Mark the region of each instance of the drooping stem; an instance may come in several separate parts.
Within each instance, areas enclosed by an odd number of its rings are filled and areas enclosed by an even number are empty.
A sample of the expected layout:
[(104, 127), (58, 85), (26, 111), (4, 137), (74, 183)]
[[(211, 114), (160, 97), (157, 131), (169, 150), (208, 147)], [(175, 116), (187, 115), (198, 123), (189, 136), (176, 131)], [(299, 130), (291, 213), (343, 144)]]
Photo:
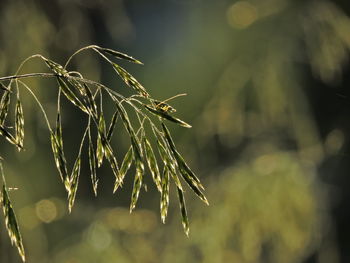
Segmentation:
[(84, 47), (78, 50), (71, 55), (67, 61), (64, 66), (64, 69), (66, 69), (68, 65), (74, 56), (81, 52), (85, 50), (95, 48), (99, 46), (94, 45), (90, 45), (85, 47)]
[(48, 127), (50, 132), (52, 132), (52, 129), (50, 124), (46, 113), (42, 105), (37, 97), (29, 87), (23, 82), (19, 80), (19, 81), (30, 93), (36, 101), (42, 112), (46, 121)]

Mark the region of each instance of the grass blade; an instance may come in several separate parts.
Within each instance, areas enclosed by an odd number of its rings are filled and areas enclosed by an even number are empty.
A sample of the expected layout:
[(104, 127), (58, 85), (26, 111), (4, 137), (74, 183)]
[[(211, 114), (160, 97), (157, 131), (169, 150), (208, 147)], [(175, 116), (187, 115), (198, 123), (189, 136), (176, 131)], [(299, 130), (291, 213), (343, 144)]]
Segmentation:
[(16, 140), (19, 147), (17, 147), (19, 151), (23, 148), (24, 138), (24, 117), (22, 105), (20, 100), (19, 97), (17, 99), (15, 111), (15, 126)]
[(175, 171), (174, 162), (170, 159), (171, 157), (169, 153), (167, 151), (163, 144), (158, 140), (157, 141), (157, 145), (158, 151), (163, 162), (165, 166), (166, 166), (171, 170)]
[(167, 166), (164, 167), (163, 176), (161, 182), (161, 200), (160, 205), (161, 219), (164, 224), (166, 218), (169, 205), (169, 189), (170, 183), (169, 176), (170, 172)]
[(57, 165), (57, 161), (58, 161), (60, 168), (58, 169), (60, 174), (63, 182), (67, 191), (69, 190), (69, 181), (68, 174), (66, 166), (66, 162), (63, 145), (63, 136), (61, 118), (60, 107), (60, 103), (59, 101), (58, 106), (56, 120), (56, 125), (55, 134), (54, 138), (56, 139), (56, 152), (57, 150), (56, 157), (56, 167), (58, 168)]
[(158, 150), (160, 154), (162, 160), (164, 164), (165, 167), (166, 165), (175, 183), (178, 188), (182, 189), (182, 186), (180, 181), (176, 172), (177, 170), (176, 164), (176, 160), (174, 160), (170, 152), (169, 154), (163, 145), (159, 140), (157, 140), (157, 144)]
[[(127, 172), (129, 169), (133, 161), (134, 157), (132, 147), (129, 147), (129, 149), (125, 155), (123, 161), (121, 165), (120, 172), (121, 181), (123, 181)], [(120, 185), (120, 183), (116, 181), (113, 192), (114, 194)]]
[(91, 175), (91, 178), (93, 189), (95, 196), (97, 196), (97, 188), (98, 182), (96, 170), (97, 163), (97, 159), (95, 154), (95, 150), (92, 142), (90, 132), (90, 128), (89, 131), (89, 163)]
[(61, 89), (63, 93), (70, 102), (79, 108), (84, 112), (88, 114), (90, 114), (89, 110), (86, 107), (76, 95), (69, 87), (64, 78), (62, 77), (57, 77), (57, 80)]
[(144, 105), (147, 110), (156, 115), (173, 122), (180, 125), (181, 126), (187, 128), (191, 128), (192, 126), (185, 122), (179, 119), (168, 114), (167, 112), (160, 110), (155, 109), (147, 105)]
[(66, 166), (66, 162), (63, 150), (63, 146), (60, 142), (61, 139), (57, 137), (55, 133), (52, 132), (50, 135), (52, 149), (56, 166), (57, 169), (60, 175), (61, 179), (64, 184), (67, 191), (69, 190), (69, 182), (67, 170)]
[(12, 135), (2, 126), (0, 126), (0, 135), (5, 137), (7, 140), (7, 141), (21, 149), (22, 149), (22, 146), (18, 144), (17, 140), (12, 136), (14, 135)]
[(25, 262), (25, 253), (21, 235), (15, 213), (13, 209), (12, 204), (9, 197), (7, 189), (4, 182), (2, 189), (1, 202), (2, 204), (5, 221), (6, 228), (12, 244), (14, 244), (17, 248), (23, 262)]
[(97, 112), (97, 107), (92, 93), (89, 87), (84, 83), (83, 82), (84, 92), (86, 97), (87, 97), (86, 101), (87, 101), (88, 108), (89, 108), (92, 115), (93, 115), (96, 119), (98, 115)]
[(102, 165), (103, 159), (105, 153), (105, 149), (102, 139), (105, 135), (105, 122), (103, 114), (103, 112), (101, 112), (99, 118), (98, 126), (97, 143), (97, 152), (96, 152), (98, 167), (99, 167)]
[(105, 54), (110, 55), (118, 59), (126, 60), (130, 62), (132, 62), (138, 64), (143, 64), (143, 63), (136, 59), (128, 55), (111, 49), (99, 47), (97, 47), (95, 48)]
[(179, 188), (177, 188), (177, 190), (179, 201), (180, 209), (181, 213), (182, 221), (183, 228), (186, 235), (189, 236), (189, 222), (186, 207), (184, 195), (183, 190), (182, 190)]
[(112, 147), (110, 145), (108, 141), (107, 142), (105, 136), (103, 139), (105, 146), (105, 153), (106, 157), (110, 164), (110, 166), (114, 175), (115, 175), (116, 181), (117, 182), (120, 184), (122, 184), (121, 174), (120, 173), (118, 163), (116, 158), (113, 153)]
[(157, 161), (150, 143), (144, 135), (143, 140), (143, 144), (145, 155), (149, 169), (151, 172), (153, 180), (157, 187), (160, 192), (162, 191), (160, 174), (158, 166)]
[(44, 59), (44, 60), (46, 64), (53, 72), (59, 76), (64, 76), (68, 75), (68, 72), (59, 64), (53, 61), (48, 59)]
[(131, 145), (132, 145), (135, 158), (135, 160), (139, 160), (142, 161), (142, 153), (139, 141), (133, 129), (129, 119), (125, 110), (122, 106), (117, 103), (116, 104), (117, 110), (119, 111), (121, 118), (125, 127), (129, 134), (131, 141)]
[(171, 151), (173, 154), (180, 168), (181, 167), (182, 167), (187, 171), (191, 178), (193, 180), (203, 188), (203, 186), (201, 186), (200, 181), (196, 176), (190, 169), (182, 157), (178, 152), (176, 148), (172, 138), (169, 131), (165, 125), (166, 124), (162, 123), (162, 128), (167, 142), (170, 147)]
[(9, 109), (10, 101), (10, 91), (5, 91), (2, 96), (0, 103), (0, 126), (4, 126), (6, 117), (8, 113)]
[(76, 160), (73, 167), (72, 172), (70, 179), (69, 189), (68, 194), (68, 199), (69, 207), (68, 205), (69, 212), (70, 214), (74, 203), (78, 186), (80, 172), (81, 160), (80, 152), (79, 155)]
[(145, 88), (128, 72), (125, 69), (118, 65), (114, 63), (112, 65), (115, 70), (122, 79), (127, 85), (128, 86), (136, 91), (141, 95), (145, 97), (149, 97), (149, 95)]
[(62, 130), (61, 117), (60, 110), (58, 107), (58, 110), (56, 118), (56, 128), (55, 133), (57, 140), (57, 141), (59, 145), (62, 149), (63, 152), (63, 135)]
[(199, 188), (204, 189), (199, 180), (188, 166), (182, 157), (178, 152), (172, 139), (169, 131), (166, 126), (162, 123), (162, 126), (164, 133), (165, 138), (175, 158), (180, 172), (183, 178), (189, 186), (202, 201), (209, 205), (208, 201), (205, 196)]
[(113, 115), (111, 120), (109, 128), (107, 134), (107, 140), (110, 141), (112, 137), (116, 124), (119, 114), (118, 115), (118, 110), (116, 110)]
[(137, 201), (139, 196), (140, 190), (142, 186), (142, 182), (144, 170), (144, 166), (143, 163), (137, 160), (135, 161), (136, 167), (136, 172), (134, 180), (132, 195), (131, 199), (130, 210), (130, 214), (132, 211), (136, 206)]

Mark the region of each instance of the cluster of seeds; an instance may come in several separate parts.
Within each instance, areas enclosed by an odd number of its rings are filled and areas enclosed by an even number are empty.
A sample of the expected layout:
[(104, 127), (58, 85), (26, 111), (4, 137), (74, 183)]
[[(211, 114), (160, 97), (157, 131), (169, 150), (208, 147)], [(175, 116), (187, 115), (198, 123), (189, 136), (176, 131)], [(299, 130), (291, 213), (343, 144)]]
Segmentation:
[[(0, 78), (0, 88), (3, 92), (0, 102), (0, 135), (20, 150), (24, 149), (24, 117), (22, 105), (20, 98), (20, 88), (26, 88), (38, 104), (45, 118), (49, 130), (53, 155), (58, 172), (67, 192), (68, 206), (69, 212), (73, 208), (79, 181), (83, 147), (87, 143), (89, 163), (93, 191), (97, 196), (98, 180), (97, 169), (107, 160), (115, 179), (114, 192), (123, 185), (124, 178), (134, 163), (135, 167), (133, 189), (131, 195), (130, 212), (136, 207), (145, 174), (145, 166), (149, 170), (156, 188), (160, 194), (160, 213), (162, 222), (165, 222), (169, 205), (170, 182), (173, 181), (177, 190), (183, 227), (186, 234), (190, 233), (185, 201), (182, 180), (188, 185), (201, 200), (209, 204), (203, 192), (204, 189), (198, 178), (189, 167), (177, 149), (168, 128), (164, 122), (166, 120), (187, 128), (192, 126), (172, 115), (176, 110), (164, 101), (153, 99), (143, 86), (126, 70), (110, 59), (117, 58), (138, 64), (142, 63), (128, 55), (109, 49), (93, 45), (82, 48), (73, 54), (63, 66), (40, 55), (35, 55), (25, 60), (21, 65), (16, 75)], [(85, 78), (78, 72), (67, 70), (67, 66), (73, 57), (84, 50), (92, 50), (109, 63), (125, 84), (135, 92), (132, 96), (126, 97), (102, 84)], [(87, 125), (81, 140), (79, 151), (70, 173), (67, 167), (67, 161), (65, 157), (61, 117), (61, 100), (63, 96), (87, 116)], [(51, 77), (56, 79), (58, 86), (56, 125), (52, 129), (44, 108), (32, 90), (21, 80), (27, 77)], [(23, 245), (16, 218), (8, 194), (0, 156), (0, 164), (3, 186), (1, 198), (7, 229), (12, 242), (16, 245), (24, 262), (25, 259)], [(121, 120), (130, 138), (130, 146), (123, 159), (122, 164), (118, 164), (116, 154), (112, 146), (111, 140), (118, 119)], [(19, 75), (18, 73), (24, 63), (33, 58), (38, 58), (45, 62), (51, 73), (34, 73)], [(103, 96), (108, 96), (114, 102), (115, 110), (107, 129), (103, 108)], [(14, 93), (16, 95), (14, 136), (9, 126), (7, 126), (11, 97)], [(138, 121), (137, 125), (131, 123), (125, 104), (133, 109)], [(150, 114), (157, 117), (151, 119)], [(153, 146), (151, 141), (155, 142)]]

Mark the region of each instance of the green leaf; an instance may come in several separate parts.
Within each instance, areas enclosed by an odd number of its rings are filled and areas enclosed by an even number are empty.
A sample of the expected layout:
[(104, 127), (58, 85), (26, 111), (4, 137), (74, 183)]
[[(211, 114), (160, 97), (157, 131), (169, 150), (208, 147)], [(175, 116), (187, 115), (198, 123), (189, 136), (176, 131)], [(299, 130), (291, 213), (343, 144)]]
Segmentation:
[(8, 234), (11, 240), (11, 243), (15, 245), (17, 248), (23, 262), (25, 262), (25, 253), (21, 235), (15, 213), (12, 206), (8, 193), (6, 186), (3, 183), (2, 192), (2, 200), (1, 200), (5, 219), (5, 223)]
[(147, 105), (144, 105), (147, 110), (156, 115), (173, 122), (180, 125), (180, 126), (188, 128), (191, 128), (192, 126), (185, 122), (168, 114), (168, 113), (161, 110), (155, 109)]

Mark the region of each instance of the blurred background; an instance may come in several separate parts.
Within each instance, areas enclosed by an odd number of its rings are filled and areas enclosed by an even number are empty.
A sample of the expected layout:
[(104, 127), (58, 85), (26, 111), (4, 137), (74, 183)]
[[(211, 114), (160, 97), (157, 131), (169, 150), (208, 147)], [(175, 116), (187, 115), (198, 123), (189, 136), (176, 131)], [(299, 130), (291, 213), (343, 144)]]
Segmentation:
[[(159, 212), (159, 197), (153, 185), (142, 191), (137, 209), (129, 215), (129, 203), (132, 186), (132, 173), (123, 189), (112, 195), (113, 177), (107, 166), (99, 170), (99, 194), (95, 199), (90, 182), (88, 164), (84, 159), (75, 208), (68, 216), (66, 194), (54, 164), (47, 127), (37, 106), (28, 93), (22, 92), (25, 117), (25, 152), (17, 153), (16, 149), (1, 139), (0, 154), (6, 157), (5, 170), (8, 186), (19, 189), (10, 193), (20, 225), (28, 260), (33, 263), (158, 262), (227, 262), (243, 263), (274, 262), (336, 263), (350, 262), (350, 190), (350, 90), (350, 65), (349, 61), (350, 35), (350, 3), (346, 0), (331, 1), (323, 0), (217, 0), (124, 0), (66, 0), (42, 1), (1, 0), (0, 5), (0, 76), (12, 75), (25, 57), (39, 53), (61, 64), (78, 48), (91, 44), (96, 44), (130, 54), (143, 62), (143, 66), (122, 63), (150, 92), (155, 98), (164, 99), (180, 93), (189, 94), (172, 101), (179, 117), (192, 124), (193, 128), (188, 130), (169, 124), (181, 152), (204, 183), (210, 206), (204, 206), (189, 189), (186, 194), (190, 225), (189, 239), (183, 233), (176, 195), (171, 189), (170, 211), (166, 224), (161, 224)], [(95, 54), (87, 52), (74, 59), (70, 69), (80, 71), (89, 78), (108, 84), (123, 93), (123, 84)], [(65, 148), (72, 167), (84, 124), (81, 114), (68, 105), (63, 113)], [(57, 87), (54, 80), (29, 79), (25, 81), (41, 99), (51, 121), (55, 120)], [(0, 263), (21, 262), (16, 250), (11, 245), (3, 223), (0, 232)], [(34, 60), (23, 67), (23, 73), (47, 71), (44, 64)], [(127, 146), (125, 142), (126, 134), (116, 135), (115, 145), (122, 153), (117, 157), (122, 158)]]

